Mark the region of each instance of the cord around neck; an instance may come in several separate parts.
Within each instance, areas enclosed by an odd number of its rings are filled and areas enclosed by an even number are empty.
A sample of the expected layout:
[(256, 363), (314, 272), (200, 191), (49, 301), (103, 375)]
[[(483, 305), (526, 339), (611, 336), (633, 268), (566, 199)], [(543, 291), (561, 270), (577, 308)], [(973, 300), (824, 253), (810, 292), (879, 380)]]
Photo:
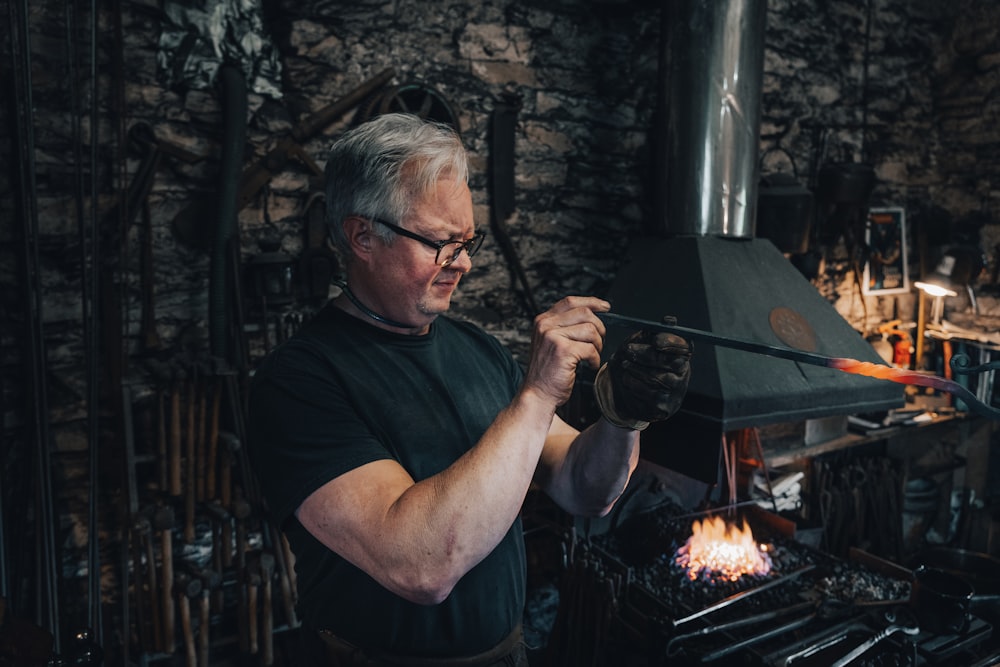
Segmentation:
[(334, 281), (334, 283), (341, 288), (355, 307), (366, 316), (378, 322), (395, 328), (408, 329), (413, 329), (418, 328), (413, 325), (398, 322), (382, 315), (372, 310), (362, 303), (348, 286), (346, 282), (340, 281)]

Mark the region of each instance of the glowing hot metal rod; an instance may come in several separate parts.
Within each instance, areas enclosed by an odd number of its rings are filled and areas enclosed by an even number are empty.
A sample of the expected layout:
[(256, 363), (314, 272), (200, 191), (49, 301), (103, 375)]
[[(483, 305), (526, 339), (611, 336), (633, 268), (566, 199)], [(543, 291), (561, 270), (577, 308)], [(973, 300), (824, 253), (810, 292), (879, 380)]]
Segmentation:
[[(849, 358), (834, 357), (722, 335), (682, 326), (657, 322), (609, 312), (596, 314), (607, 324), (675, 334), (689, 340), (706, 342), (715, 345), (808, 364), (893, 382), (926, 387), (952, 394), (964, 401), (973, 412), (994, 419), (1000, 419), (1000, 410), (984, 403), (966, 388), (954, 381), (946, 378)], [(966, 374), (981, 372), (998, 368), (1000, 364), (986, 364), (974, 367), (967, 367), (968, 358), (963, 355), (955, 355), (950, 362), (954, 372)]]

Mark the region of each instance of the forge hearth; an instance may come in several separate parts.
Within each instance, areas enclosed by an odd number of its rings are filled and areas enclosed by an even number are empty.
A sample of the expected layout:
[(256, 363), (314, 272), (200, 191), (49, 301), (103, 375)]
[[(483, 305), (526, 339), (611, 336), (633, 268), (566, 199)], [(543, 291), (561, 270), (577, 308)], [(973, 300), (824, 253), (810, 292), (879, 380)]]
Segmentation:
[[(691, 535), (692, 517), (668, 506), (634, 516), (616, 530), (593, 540), (594, 547), (604, 555), (631, 570), (633, 581), (671, 610), (667, 614), (679, 616), (696, 611), (730, 596), (767, 585), (771, 590), (747, 598), (744, 605), (731, 612), (737, 615), (762, 609), (773, 609), (780, 605), (789, 606), (801, 601), (804, 590), (815, 596), (832, 597), (847, 602), (877, 603), (906, 600), (909, 594), (909, 583), (873, 571), (866, 566), (839, 559), (782, 535), (776, 534), (765, 525), (753, 526), (753, 533), (767, 553), (772, 567), (767, 573), (747, 574), (734, 579), (707, 571), (693, 579), (688, 574), (688, 569), (677, 561), (677, 556)], [(788, 586), (777, 586), (772, 583), (789, 578)]]
[[(560, 606), (561, 621), (554, 632), (559, 640), (586, 638), (591, 656), (615, 654), (618, 664), (642, 666), (706, 664), (784, 665), (790, 656), (800, 656), (788, 664), (798, 667), (828, 666), (893, 623), (905, 626), (915, 623), (909, 606), (910, 584), (897, 570), (877, 568), (877, 562), (838, 558), (795, 540), (766, 523), (749, 522), (762, 550), (766, 550), (772, 566), (769, 572), (733, 577), (702, 573), (692, 579), (676, 556), (691, 535), (692, 517), (669, 503), (634, 516), (605, 534), (576, 542), (570, 549), (570, 573), (559, 588), (570, 609)], [(984, 619), (973, 617), (966, 633), (952, 636), (894, 633), (850, 665), (936, 665), (969, 667), (995, 648), (990, 642), (993, 628)], [(583, 613), (597, 608), (598, 614)]]

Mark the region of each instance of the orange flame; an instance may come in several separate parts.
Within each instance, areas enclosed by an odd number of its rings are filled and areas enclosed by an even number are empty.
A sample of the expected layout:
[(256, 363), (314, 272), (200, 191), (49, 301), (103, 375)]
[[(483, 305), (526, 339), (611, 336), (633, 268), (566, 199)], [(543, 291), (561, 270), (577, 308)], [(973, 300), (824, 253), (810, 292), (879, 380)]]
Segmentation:
[(704, 571), (731, 581), (737, 581), (741, 576), (749, 574), (767, 574), (771, 568), (771, 561), (767, 553), (758, 546), (747, 523), (743, 521), (742, 528), (726, 523), (720, 516), (699, 521), (695, 521), (692, 527), (692, 535), (678, 551), (674, 562), (687, 569), (687, 576), (693, 581)]

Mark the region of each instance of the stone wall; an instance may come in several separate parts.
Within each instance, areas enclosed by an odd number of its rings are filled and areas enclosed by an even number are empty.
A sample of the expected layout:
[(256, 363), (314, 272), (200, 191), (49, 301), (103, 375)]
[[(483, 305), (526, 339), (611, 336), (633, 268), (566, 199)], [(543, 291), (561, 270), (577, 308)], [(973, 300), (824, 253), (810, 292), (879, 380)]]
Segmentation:
[[(170, 23), (152, 0), (122, 4), (122, 62), (117, 65), (113, 14), (102, 9), (97, 50), (97, 161), (90, 163), (91, 89), (87, 13), (55, 2), (31, 2), (26, 22), (30, 39), (35, 206), (39, 231), (36, 245), (24, 244), (18, 172), (30, 163), (17, 150), (15, 94), (6, 93), (0, 121), (10, 169), (0, 175), (0, 300), (4, 312), (0, 352), (7, 476), (29, 469), (33, 449), (27, 371), (25, 252), (37, 254), (55, 481), (60, 516), (58, 544), (70, 552), (85, 543), (84, 508), (88, 485), (83, 463), (88, 446), (85, 366), (88, 354), (81, 307), (81, 220), (90, 226), (93, 191), (101, 218), (101, 255), (106, 323), (120, 317), (121, 341), (111, 336), (100, 367), (117, 369), (140, 403), (164, 388), (151, 369), (207, 356), (210, 254), (179, 221), (193, 201), (214, 201), (223, 131), (219, 89), (169, 75), (179, 60), (164, 56), (160, 38)], [(603, 293), (614, 278), (629, 240), (644, 232), (651, 221), (661, 3), (650, 0), (326, 1), (274, 0), (261, 7), (264, 48), (278, 55), (277, 94), (249, 93), (245, 165), (257, 161), (304, 119), (340, 99), (385, 69), (394, 69), (393, 85), (415, 82), (436, 91), (455, 113), (473, 161), (472, 187), (478, 225), (489, 226), (490, 114), (499, 103), (518, 103), (515, 154), (516, 212), (506, 223), (537, 304), (544, 309), (565, 294)], [(780, 147), (793, 157), (800, 180), (811, 185), (825, 161), (868, 161), (878, 177), (871, 203), (904, 206), (915, 227), (945, 220), (931, 252), (947, 244), (956, 225), (972, 226), (991, 258), (1000, 235), (995, 218), (1000, 189), (1000, 75), (1000, 6), (986, 1), (877, 0), (769, 0), (760, 150)], [(251, 262), (268, 240), (292, 257), (301, 256), (308, 203), (319, 184), (303, 160), (292, 158), (238, 215), (243, 262)], [(455, 314), (481, 323), (525, 359), (531, 318), (495, 236), (485, 245), (455, 302)], [(893, 317), (912, 318), (913, 296), (863, 298), (852, 276), (850, 247), (823, 247), (825, 268), (815, 285), (860, 332)], [(152, 264), (142, 258), (146, 226), (141, 215), (123, 232), (110, 212), (118, 191), (136, 176), (142, 152), (124, 142), (126, 128), (146, 122), (159, 139), (192, 152), (191, 162), (168, 153), (159, 166), (148, 198)], [(353, 109), (301, 145), (321, 168), (325, 146), (358, 116)], [(143, 339), (142, 269), (153, 270), (157, 347)], [(3, 89), (16, 90), (18, 31), (13, 23), (3, 34)], [(121, 479), (114, 463), (107, 463), (104, 506), (113, 506)], [(266, 349), (258, 328), (247, 329), (252, 361)], [(101, 415), (117, 413), (114, 388), (103, 385)], [(102, 432), (112, 459), (120, 440), (110, 419)], [(785, 168), (780, 152), (769, 151), (763, 171)], [(195, 218), (194, 230), (213, 229), (212, 213)], [(4, 10), (23, 6), (6, 0)]]

